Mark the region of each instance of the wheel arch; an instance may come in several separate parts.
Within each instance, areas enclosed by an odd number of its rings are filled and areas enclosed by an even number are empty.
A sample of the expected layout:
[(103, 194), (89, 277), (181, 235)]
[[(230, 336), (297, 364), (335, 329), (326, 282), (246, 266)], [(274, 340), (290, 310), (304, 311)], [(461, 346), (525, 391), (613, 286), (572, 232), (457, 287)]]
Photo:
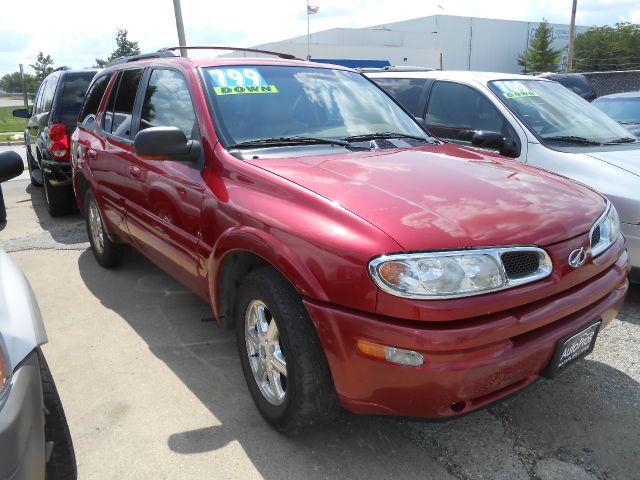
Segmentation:
[(209, 293), (214, 313), (219, 323), (226, 329), (233, 329), (235, 321), (235, 306), (238, 296), (238, 288), (246, 276), (255, 269), (269, 266), (275, 269), (299, 294), (312, 297), (323, 301), (328, 301), (327, 294), (318, 280), (300, 258), (287, 246), (279, 240), (263, 231), (240, 227), (225, 234), (217, 243), (208, 261)]

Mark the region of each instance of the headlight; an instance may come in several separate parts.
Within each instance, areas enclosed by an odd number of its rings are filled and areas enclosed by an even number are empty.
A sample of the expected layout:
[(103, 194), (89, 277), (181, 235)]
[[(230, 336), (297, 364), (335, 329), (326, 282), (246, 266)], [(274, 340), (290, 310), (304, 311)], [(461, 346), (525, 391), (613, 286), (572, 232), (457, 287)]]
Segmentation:
[(509, 288), (531, 282), (548, 276), (552, 270), (551, 260), (544, 250), (537, 247), (504, 247), (500, 248), (472, 249), (461, 251), (445, 251), (418, 253), (385, 255), (369, 261), (369, 273), (374, 282), (381, 290), (396, 296), (425, 299), (438, 299), (464, 297)]
[(620, 221), (615, 207), (609, 202), (605, 211), (592, 227), (589, 234), (590, 238), (591, 254), (594, 257), (601, 253), (611, 246), (618, 238), (620, 234)]

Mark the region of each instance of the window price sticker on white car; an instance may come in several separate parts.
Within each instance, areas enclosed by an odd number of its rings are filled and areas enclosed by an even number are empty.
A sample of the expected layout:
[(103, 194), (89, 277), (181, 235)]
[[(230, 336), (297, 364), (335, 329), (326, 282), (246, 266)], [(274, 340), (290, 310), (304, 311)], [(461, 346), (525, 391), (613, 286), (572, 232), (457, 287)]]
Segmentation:
[(528, 90), (526, 86), (522, 82), (516, 81), (496, 81), (492, 83), (502, 92), (502, 93), (506, 98), (531, 97), (538, 96), (538, 94), (532, 91)]
[(543, 375), (548, 378), (552, 378), (562, 369), (577, 360), (589, 354), (593, 350), (599, 329), (603, 321), (598, 319), (580, 330), (569, 335), (563, 338), (558, 341), (554, 355), (547, 369)]
[(214, 84), (214, 92), (218, 95), (247, 94), (260, 94), (279, 93), (275, 85), (268, 85), (267, 83), (256, 68), (223, 68), (217, 69), (207, 70)]

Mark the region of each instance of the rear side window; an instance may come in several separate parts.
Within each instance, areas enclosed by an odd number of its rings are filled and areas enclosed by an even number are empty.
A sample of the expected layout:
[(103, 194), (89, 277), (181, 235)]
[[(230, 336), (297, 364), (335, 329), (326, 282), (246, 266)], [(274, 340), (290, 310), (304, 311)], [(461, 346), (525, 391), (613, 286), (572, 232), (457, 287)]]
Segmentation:
[(105, 115), (104, 126), (104, 131), (120, 138), (129, 139), (131, 131), (133, 109), (137, 91), (142, 75), (142, 69), (136, 69), (123, 71), (119, 80), (118, 88), (112, 89), (109, 100), (108, 108)]
[(55, 76), (57, 77), (52, 77), (48, 80), (45, 88), (43, 94), (43, 101), (42, 112), (50, 112), (53, 102), (55, 92), (59, 77)]
[(70, 125), (75, 125), (78, 119), (78, 115), (90, 83), (96, 72), (82, 72), (65, 75), (62, 87), (62, 95), (59, 114), (63, 123)]
[(44, 97), (44, 92), (46, 88), (46, 79), (40, 86), (38, 92), (38, 93), (34, 102), (34, 110), (33, 114), (36, 115), (40, 113), (42, 113), (43, 109)]
[(113, 74), (108, 74), (100, 77), (92, 84), (87, 94), (79, 116), (79, 122), (88, 128), (92, 127), (95, 121), (98, 109), (107, 87), (111, 78), (112, 78)]
[(422, 106), (419, 101), (424, 89), (426, 83), (426, 79), (387, 78), (375, 78), (373, 80), (414, 116), (422, 116)]
[(199, 133), (194, 110), (189, 91), (185, 80), (180, 73), (170, 70), (153, 70), (146, 91), (141, 114), (140, 130), (151, 127), (160, 126), (172, 126), (180, 128), (188, 139), (199, 139)]

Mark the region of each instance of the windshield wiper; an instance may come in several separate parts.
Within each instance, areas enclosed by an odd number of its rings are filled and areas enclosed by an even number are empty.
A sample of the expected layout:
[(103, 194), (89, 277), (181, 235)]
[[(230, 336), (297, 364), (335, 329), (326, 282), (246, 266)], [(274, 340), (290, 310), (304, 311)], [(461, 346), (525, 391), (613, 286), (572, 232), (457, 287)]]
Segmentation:
[(276, 137), (250, 140), (236, 143), (228, 146), (227, 149), (231, 149), (254, 148), (275, 146), (292, 145), (317, 144), (328, 144), (342, 146), (349, 146), (349, 143), (345, 141), (326, 138), (301, 136), (290, 136), (286, 137)]
[(358, 135), (354, 135), (341, 138), (343, 140), (351, 142), (364, 141), (379, 139), (402, 138), (410, 138), (416, 140), (422, 141), (427, 143), (431, 143), (431, 141), (425, 138), (420, 136), (401, 133), (391, 132), (382, 132), (378, 133), (374, 133)]
[(638, 141), (636, 138), (628, 137), (622, 137), (615, 140), (608, 142), (604, 143), (604, 145), (610, 145), (628, 143), (634, 143)]
[(601, 142), (600, 142), (577, 136), (552, 136), (550, 137), (542, 137), (543, 140), (548, 141), (556, 141), (570, 143), (585, 145), (601, 145)]

